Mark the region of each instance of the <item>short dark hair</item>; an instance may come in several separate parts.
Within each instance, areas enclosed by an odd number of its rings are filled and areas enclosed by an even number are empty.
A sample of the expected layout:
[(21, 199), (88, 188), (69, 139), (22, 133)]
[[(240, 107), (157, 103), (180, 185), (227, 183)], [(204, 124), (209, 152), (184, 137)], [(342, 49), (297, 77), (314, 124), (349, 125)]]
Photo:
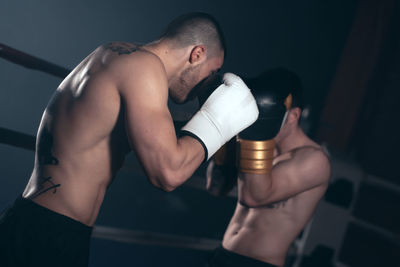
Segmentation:
[(217, 55), (220, 51), (224, 51), (226, 57), (226, 45), (223, 33), (219, 24), (214, 17), (209, 14), (201, 12), (193, 12), (191, 13), (187, 13), (180, 16), (171, 21), (161, 36), (163, 38), (172, 40), (175, 45), (179, 47), (185, 47), (185, 46), (202, 44), (206, 46), (208, 58)]
[(264, 88), (275, 91), (280, 92), (286, 96), (287, 95), (292, 94), (292, 108), (297, 107), (302, 110), (304, 108), (303, 93), (303, 89), (301, 80), (297, 74), (287, 69), (283, 68), (274, 68), (263, 72), (253, 78), (244, 79), (250, 89)]

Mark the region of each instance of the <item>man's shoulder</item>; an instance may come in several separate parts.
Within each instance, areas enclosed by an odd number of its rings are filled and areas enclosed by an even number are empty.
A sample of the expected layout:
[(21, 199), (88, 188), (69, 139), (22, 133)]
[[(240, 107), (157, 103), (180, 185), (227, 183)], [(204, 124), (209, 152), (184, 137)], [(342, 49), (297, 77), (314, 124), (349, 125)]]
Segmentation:
[[(118, 90), (122, 92), (125, 91), (132, 91), (132, 88), (141, 88), (145, 87), (150, 88), (159, 88), (163, 90), (168, 86), (167, 74), (162, 61), (158, 56), (146, 50), (141, 49), (133, 50), (137, 48), (129, 46), (125, 47), (121, 45), (117, 46), (114, 44), (113, 46), (109, 45), (110, 52), (105, 52), (105, 55), (110, 55), (111, 59), (106, 63), (105, 70), (107, 74), (117, 85)], [(127, 51), (133, 51), (130, 53)]]
[(315, 143), (311, 143), (313, 144), (302, 145), (304, 146), (297, 147), (291, 151), (293, 157), (310, 158), (320, 158), (324, 159), (329, 160), (328, 156), (325, 150), (319, 145)]
[(103, 45), (104, 51), (108, 51), (111, 55), (111, 59), (108, 63), (108, 68), (113, 71), (116, 71), (121, 74), (125, 73), (131, 76), (137, 73), (144, 74), (150, 74), (159, 75), (165, 73), (165, 69), (163, 63), (159, 57), (153, 53), (137, 45), (129, 43), (117, 42), (107, 44)]
[(299, 167), (303, 170), (305, 174), (309, 175), (309, 177), (318, 177), (318, 179), (321, 179), (321, 182), (328, 182), (330, 175), (330, 161), (328, 156), (321, 146), (317, 145), (308, 145), (306, 146), (298, 147), (292, 151), (292, 157)]

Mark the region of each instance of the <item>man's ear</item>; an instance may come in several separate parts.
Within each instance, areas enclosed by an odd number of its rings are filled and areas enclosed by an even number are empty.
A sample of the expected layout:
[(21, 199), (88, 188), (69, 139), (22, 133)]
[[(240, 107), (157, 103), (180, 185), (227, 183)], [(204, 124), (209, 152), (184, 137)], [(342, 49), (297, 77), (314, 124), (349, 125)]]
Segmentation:
[(288, 116), (288, 122), (292, 123), (295, 122), (297, 123), (299, 121), (301, 114), (301, 109), (297, 107), (293, 107), (295, 108), (290, 109)]
[(193, 47), (191, 52), (190, 55), (189, 62), (192, 64), (197, 64), (201, 63), (206, 59), (207, 55), (207, 51), (205, 46), (203, 45), (197, 45)]

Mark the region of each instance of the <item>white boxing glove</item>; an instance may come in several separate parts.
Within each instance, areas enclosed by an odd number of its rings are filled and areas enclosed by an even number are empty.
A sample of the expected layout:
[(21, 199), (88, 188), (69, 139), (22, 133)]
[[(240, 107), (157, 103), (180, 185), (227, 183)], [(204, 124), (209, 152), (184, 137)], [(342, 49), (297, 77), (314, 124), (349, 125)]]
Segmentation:
[(252, 124), (257, 120), (259, 112), (257, 106), (256, 101), (249, 89), (240, 77), (231, 73), (226, 73), (223, 77), (223, 82), (207, 99), (200, 109), (182, 129), (183, 133), (191, 136), (199, 140), (202, 144), (205, 150), (207, 160), (222, 146), (234, 136)]

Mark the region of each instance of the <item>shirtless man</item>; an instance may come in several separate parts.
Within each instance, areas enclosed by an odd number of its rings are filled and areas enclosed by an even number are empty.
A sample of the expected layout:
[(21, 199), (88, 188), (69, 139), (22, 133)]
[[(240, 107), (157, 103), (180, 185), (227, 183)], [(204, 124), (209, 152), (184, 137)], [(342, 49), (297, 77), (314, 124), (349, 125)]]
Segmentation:
[[(209, 266), (213, 267), (220, 266), (232, 267), (237, 266), (283, 266), (287, 252), (291, 244), (309, 221), (319, 201), (326, 191), (330, 175), (330, 164), (328, 158), (319, 145), (306, 136), (298, 124), (302, 110), (301, 87), (299, 79), (292, 73), (283, 69), (274, 69), (264, 73), (253, 79), (246, 81), (256, 98), (260, 113), (259, 119), (250, 127), (239, 134), (237, 140), (238, 144), (239, 172), (232, 171), (232, 158), (223, 154), (223, 149), (217, 152), (208, 167), (207, 174), (209, 190), (216, 192), (223, 188), (225, 193), (229, 191), (220, 182), (212, 183), (212, 179), (226, 179), (225, 183), (232, 184), (229, 180), (237, 176), (238, 194), (238, 202), (233, 216), (224, 235), (222, 246), (216, 250), (210, 259)], [(217, 184), (220, 188), (211, 188)], [(280, 129), (283, 117), (284, 123)]]
[[(225, 74), (223, 82), (201, 108), (183, 128), (185, 134), (178, 138), (167, 105), (168, 97), (178, 103), (184, 102), (191, 93), (192, 88), (197, 88), (222, 67), (224, 57), (225, 45), (221, 31), (215, 19), (205, 13), (189, 13), (179, 17), (170, 23), (165, 32), (158, 40), (142, 46), (126, 43), (112, 43), (100, 46), (81, 62), (65, 79), (59, 86), (44, 112), (38, 131), (34, 169), (22, 196), (15, 201), (14, 205), (0, 215), (0, 266), (87, 266), (90, 236), (107, 188), (123, 163), (125, 155), (131, 150), (136, 154), (148, 178), (153, 185), (165, 191), (171, 191), (188, 179), (204, 160), (212, 156), (215, 151), (234, 135), (250, 125), (257, 119), (258, 111), (254, 98), (242, 80), (234, 74)], [(240, 110), (244, 116), (234, 116), (232, 110)]]

